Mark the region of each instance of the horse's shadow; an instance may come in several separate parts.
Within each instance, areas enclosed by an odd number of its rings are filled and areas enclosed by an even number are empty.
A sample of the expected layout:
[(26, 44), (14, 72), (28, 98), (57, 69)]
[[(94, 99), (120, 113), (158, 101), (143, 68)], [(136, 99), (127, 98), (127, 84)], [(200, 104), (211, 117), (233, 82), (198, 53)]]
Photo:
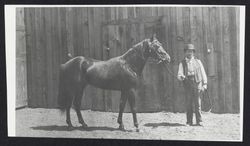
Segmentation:
[(171, 123), (163, 122), (161, 123), (148, 123), (144, 124), (144, 126), (149, 127), (156, 128), (162, 126), (171, 127), (184, 126), (186, 126), (184, 124), (176, 123)]
[[(109, 127), (103, 126), (105, 127), (83, 127), (85, 128), (81, 127), (74, 127), (70, 128), (67, 126), (66, 126), (51, 125), (47, 126), (43, 126), (31, 127), (33, 130), (37, 130), (52, 131), (71, 131), (75, 130), (84, 131), (94, 131), (98, 130), (107, 131), (122, 131), (118, 129), (118, 128)], [(123, 130), (123, 131), (128, 132), (132, 132), (132, 130)]]

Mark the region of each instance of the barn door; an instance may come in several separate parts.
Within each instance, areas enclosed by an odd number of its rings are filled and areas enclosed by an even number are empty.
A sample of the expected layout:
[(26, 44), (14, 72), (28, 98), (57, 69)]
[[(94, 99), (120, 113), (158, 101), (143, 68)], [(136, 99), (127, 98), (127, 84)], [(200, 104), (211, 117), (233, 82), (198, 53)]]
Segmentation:
[[(143, 39), (150, 38), (155, 32), (158, 39), (163, 45), (166, 50), (165, 26), (161, 22), (161, 17), (148, 17), (150, 18), (127, 20), (112, 22), (103, 26), (102, 31), (102, 36), (103, 56), (104, 60), (121, 55), (129, 49), (135, 44), (143, 40)], [(158, 65), (149, 61), (148, 60), (143, 71), (143, 79), (141, 83), (140, 87), (137, 91), (136, 103), (138, 112), (154, 111), (158, 111), (167, 108), (165, 104), (166, 96), (168, 91), (164, 88), (169, 85), (167, 78), (167, 74), (165, 70), (163, 65)], [(105, 111), (119, 111), (119, 107), (120, 93), (113, 91), (104, 91)], [(125, 111), (130, 111), (130, 110), (127, 104)]]

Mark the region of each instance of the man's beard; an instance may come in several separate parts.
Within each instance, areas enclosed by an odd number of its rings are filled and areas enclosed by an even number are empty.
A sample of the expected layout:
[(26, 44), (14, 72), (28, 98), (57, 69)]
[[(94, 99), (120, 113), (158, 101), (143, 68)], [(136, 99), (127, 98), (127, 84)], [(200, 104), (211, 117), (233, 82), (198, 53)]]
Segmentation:
[(188, 54), (186, 57), (189, 59), (191, 59), (193, 55), (194, 54)]

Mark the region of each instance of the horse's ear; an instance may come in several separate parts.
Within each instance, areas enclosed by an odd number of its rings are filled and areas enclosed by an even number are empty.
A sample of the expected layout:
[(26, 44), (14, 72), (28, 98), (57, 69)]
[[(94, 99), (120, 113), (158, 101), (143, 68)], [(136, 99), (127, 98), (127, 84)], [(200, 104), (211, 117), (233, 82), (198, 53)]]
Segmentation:
[(145, 47), (149, 46), (149, 42), (147, 38), (146, 40), (143, 41), (143, 47)]
[(150, 39), (150, 40), (152, 43), (155, 39), (156, 41), (156, 34), (154, 33)]

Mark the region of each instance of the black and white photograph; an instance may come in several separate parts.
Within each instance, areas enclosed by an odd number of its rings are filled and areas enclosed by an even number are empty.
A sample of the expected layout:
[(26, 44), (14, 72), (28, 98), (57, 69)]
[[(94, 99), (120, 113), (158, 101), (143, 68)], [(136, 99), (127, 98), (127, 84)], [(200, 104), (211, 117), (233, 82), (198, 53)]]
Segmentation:
[(228, 141), (243, 142), (243, 107), (245, 20), (245, 6), (241, 5), (5, 5), (6, 64), (8, 113), (8, 136), (13, 137), (58, 138), (98, 139), (160, 140), (165, 141), (171, 140), (190, 141)]

